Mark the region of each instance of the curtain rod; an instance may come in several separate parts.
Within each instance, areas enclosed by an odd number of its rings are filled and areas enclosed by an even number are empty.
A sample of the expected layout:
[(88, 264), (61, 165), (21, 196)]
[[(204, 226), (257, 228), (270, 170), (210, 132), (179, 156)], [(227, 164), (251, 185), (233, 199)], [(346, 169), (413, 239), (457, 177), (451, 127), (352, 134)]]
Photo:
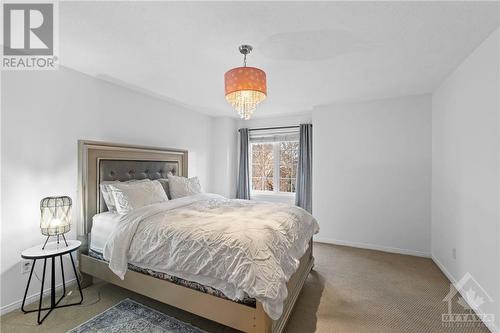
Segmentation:
[(248, 130), (250, 131), (267, 130), (282, 129), (294, 128), (298, 128), (301, 126), (283, 126), (281, 127), (274, 127), (258, 128), (254, 128)]

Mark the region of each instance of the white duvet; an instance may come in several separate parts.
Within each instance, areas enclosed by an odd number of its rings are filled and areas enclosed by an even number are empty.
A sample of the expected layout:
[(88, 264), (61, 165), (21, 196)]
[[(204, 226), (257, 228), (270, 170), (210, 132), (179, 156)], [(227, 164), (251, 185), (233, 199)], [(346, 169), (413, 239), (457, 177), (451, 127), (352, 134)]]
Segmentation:
[(241, 200), (230, 200), (218, 195), (203, 193), (148, 206), (137, 209), (123, 216), (109, 237), (104, 248), (104, 258), (109, 261), (109, 268), (123, 280), (129, 263), (147, 269), (151, 269), (220, 289), (228, 298), (241, 299), (245, 293), (261, 302), (266, 313), (275, 320), (280, 317), (287, 294), (286, 283), (298, 267), (300, 258), (305, 252), (312, 235), (318, 232), (319, 228), (315, 219), (303, 209), (289, 205)]

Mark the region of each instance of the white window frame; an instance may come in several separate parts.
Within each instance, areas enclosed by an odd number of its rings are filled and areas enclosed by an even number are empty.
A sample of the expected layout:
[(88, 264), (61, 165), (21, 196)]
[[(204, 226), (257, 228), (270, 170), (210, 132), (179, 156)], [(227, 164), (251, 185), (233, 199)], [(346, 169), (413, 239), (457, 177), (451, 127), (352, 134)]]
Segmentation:
[[(279, 190), (280, 186), (280, 143), (285, 141), (274, 141), (268, 142), (262, 141), (264, 142), (250, 142), (249, 158), (250, 184), (250, 193), (259, 196), (264, 195), (262, 196), (268, 195), (290, 197), (294, 197), (296, 192), (284, 192)], [(273, 156), (274, 160), (273, 165), (274, 166), (273, 171), (273, 191), (259, 190), (253, 190), (253, 184), (252, 180), (253, 176), (253, 161), (252, 163), (253, 155), (253, 146), (259, 144), (273, 144)], [(291, 142), (298, 142), (298, 140), (288, 140)]]

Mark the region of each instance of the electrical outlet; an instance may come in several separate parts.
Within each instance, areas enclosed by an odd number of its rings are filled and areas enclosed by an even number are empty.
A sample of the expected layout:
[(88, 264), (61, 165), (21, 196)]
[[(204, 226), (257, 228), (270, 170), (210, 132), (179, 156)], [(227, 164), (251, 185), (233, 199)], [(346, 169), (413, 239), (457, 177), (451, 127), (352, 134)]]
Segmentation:
[(457, 255), (456, 248), (452, 248), (452, 257), (455, 261), (457, 257)]
[(30, 272), (33, 264), (33, 261), (31, 260), (22, 260), (21, 265), (21, 272), (22, 274), (26, 274)]

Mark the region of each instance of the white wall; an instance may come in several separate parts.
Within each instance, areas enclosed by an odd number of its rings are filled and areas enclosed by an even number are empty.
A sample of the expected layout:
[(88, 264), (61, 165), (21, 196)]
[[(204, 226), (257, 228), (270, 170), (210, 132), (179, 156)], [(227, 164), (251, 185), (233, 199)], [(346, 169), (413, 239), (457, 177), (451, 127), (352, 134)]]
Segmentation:
[(428, 94), (394, 99), (352, 104), (323, 106), (313, 109), (313, 212), (321, 227), (317, 240), (348, 245), (426, 256), (430, 255), (430, 241), (431, 135), (431, 99)]
[(212, 173), (212, 191), (229, 198), (235, 198), (236, 193), (237, 161), (237, 141), (238, 131), (236, 118), (222, 117), (216, 117), (213, 122), (212, 131), (213, 159), (214, 163)]
[(287, 116), (273, 117), (258, 117), (258, 109), (254, 112), (257, 116), (256, 118), (252, 118), (248, 120), (239, 119), (238, 124), (238, 128), (244, 128), (242, 127), (253, 128), (269, 127), (290, 126), (297, 126), (303, 123), (311, 123), (312, 119), (312, 112), (305, 112), (291, 115)]
[[(1, 171), (2, 192), (1, 251), (1, 308), (21, 300), (28, 275), (21, 275), (20, 254), (23, 249), (44, 242), (39, 227), (39, 200), (50, 195), (68, 195), (75, 199), (77, 188), (77, 139), (87, 139), (185, 149), (189, 149), (189, 175), (198, 175), (205, 189), (212, 190), (211, 141), (212, 118), (173, 104), (138, 93), (61, 67), (58, 71), (2, 72)], [(35, 294), (39, 287), (39, 283), (34, 283), (30, 294)], [(68, 238), (76, 238), (74, 225)]]
[[(474, 277), (497, 303), (487, 302), (480, 309), (486, 313), (495, 313), (497, 330), (500, 325), (500, 220), (499, 216), (500, 198), (500, 134), (499, 130), (500, 88), (500, 29), (496, 29), (435, 91), (432, 100), (433, 113), (432, 144), (432, 255), (452, 281), (459, 280), (468, 272)], [(456, 248), (456, 260), (451, 254)]]

